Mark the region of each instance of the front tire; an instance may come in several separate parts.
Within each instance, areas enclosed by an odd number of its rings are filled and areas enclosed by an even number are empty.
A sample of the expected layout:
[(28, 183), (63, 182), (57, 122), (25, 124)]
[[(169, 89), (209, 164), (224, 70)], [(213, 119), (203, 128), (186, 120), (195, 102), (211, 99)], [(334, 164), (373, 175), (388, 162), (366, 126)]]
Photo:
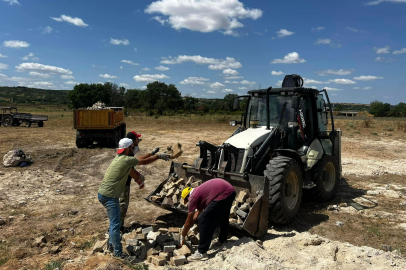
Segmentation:
[(43, 127), (44, 126), (44, 122), (43, 121), (39, 121), (38, 123), (38, 127)]
[(299, 210), (302, 197), (303, 181), (302, 173), (299, 165), (295, 159), (283, 156), (279, 156), (270, 160), (264, 172), (265, 177), (268, 177), (269, 181), (269, 221), (277, 224), (284, 225), (290, 223), (296, 216)]
[(76, 144), (77, 148), (83, 148), (87, 147), (87, 141), (88, 140), (84, 139), (77, 138), (76, 140)]
[(29, 122), (27, 121), (25, 125), (26, 127), (30, 127), (31, 126), (31, 122)]
[(331, 200), (335, 197), (338, 187), (340, 181), (340, 177), (339, 166), (337, 160), (334, 156), (328, 155), (324, 155), (315, 165), (310, 172), (311, 179), (316, 186), (311, 189), (306, 190), (306, 198), (312, 201), (322, 202), (326, 202)]

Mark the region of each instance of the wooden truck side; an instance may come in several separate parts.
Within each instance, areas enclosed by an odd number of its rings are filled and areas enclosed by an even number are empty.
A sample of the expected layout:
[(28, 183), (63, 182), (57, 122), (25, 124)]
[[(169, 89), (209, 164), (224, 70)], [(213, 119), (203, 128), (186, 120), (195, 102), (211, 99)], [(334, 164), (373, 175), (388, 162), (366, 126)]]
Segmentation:
[(124, 111), (122, 107), (108, 107), (105, 109), (90, 110), (84, 109), (77, 109), (73, 111), (74, 130), (76, 128), (76, 146), (79, 148), (83, 148), (96, 142), (99, 144), (106, 144), (112, 147), (117, 147), (120, 139), (126, 137), (126, 125), (124, 121)]

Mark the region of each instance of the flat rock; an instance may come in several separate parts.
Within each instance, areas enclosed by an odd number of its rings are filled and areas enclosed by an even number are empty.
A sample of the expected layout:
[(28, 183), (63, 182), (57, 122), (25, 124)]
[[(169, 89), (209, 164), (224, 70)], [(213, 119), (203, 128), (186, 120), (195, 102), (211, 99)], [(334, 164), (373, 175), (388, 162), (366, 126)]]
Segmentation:
[(107, 239), (103, 240), (101, 240), (96, 242), (93, 248), (93, 252), (103, 252), (103, 248), (107, 243)]

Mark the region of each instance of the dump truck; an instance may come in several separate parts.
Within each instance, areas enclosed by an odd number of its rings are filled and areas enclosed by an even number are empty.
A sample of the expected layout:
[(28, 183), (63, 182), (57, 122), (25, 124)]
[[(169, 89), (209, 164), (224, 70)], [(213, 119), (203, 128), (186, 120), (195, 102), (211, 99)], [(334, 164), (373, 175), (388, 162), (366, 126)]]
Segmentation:
[(46, 115), (35, 115), (28, 113), (19, 113), (17, 107), (2, 107), (0, 112), (0, 125), (2, 125), (5, 127), (15, 126), (19, 126), (23, 124), (24, 122), (26, 127), (29, 127), (34, 123), (38, 125), (38, 127), (43, 127), (45, 121), (48, 121), (48, 116)]
[[(179, 192), (165, 189), (174, 187), (180, 189), (190, 185), (195, 186), (214, 178), (221, 178), (230, 182), (236, 189), (238, 198), (240, 192), (246, 191), (248, 195), (249, 205), (238, 202), (233, 203), (240, 209), (237, 213), (239, 222), (231, 222), (230, 226), (244, 231), (255, 237), (262, 237), (268, 231), (268, 222), (283, 225), (292, 222), (298, 213), (303, 195), (309, 200), (324, 202), (334, 199), (341, 177), (341, 130), (335, 128), (331, 106), (327, 91), (303, 87), (303, 78), (295, 74), (285, 76), (281, 88), (269, 88), (248, 91), (248, 94), (235, 99), (233, 108), (237, 109), (242, 98), (248, 102), (240, 120), (231, 121), (230, 125), (238, 127), (222, 145), (214, 145), (202, 140), (196, 144), (200, 149), (200, 154), (193, 164), (172, 163), (169, 175), (158, 187), (145, 198), (149, 202), (168, 210), (187, 213), (187, 208), (178, 201)], [(172, 199), (168, 201), (168, 191)]]
[(124, 112), (123, 107), (105, 107), (102, 109), (79, 109), (73, 110), (73, 115), (74, 129), (76, 129), (76, 146), (79, 148), (84, 148), (96, 142), (99, 144), (103, 144), (112, 147), (118, 147), (118, 141), (126, 136), (126, 125), (124, 121)]

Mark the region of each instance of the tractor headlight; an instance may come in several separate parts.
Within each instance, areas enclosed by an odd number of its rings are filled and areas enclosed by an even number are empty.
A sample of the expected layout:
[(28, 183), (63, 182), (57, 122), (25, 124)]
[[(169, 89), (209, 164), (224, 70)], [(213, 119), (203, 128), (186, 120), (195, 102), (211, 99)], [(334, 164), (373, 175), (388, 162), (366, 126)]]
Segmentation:
[(231, 121), (230, 122), (230, 126), (236, 126), (237, 125), (237, 121), (233, 120)]

